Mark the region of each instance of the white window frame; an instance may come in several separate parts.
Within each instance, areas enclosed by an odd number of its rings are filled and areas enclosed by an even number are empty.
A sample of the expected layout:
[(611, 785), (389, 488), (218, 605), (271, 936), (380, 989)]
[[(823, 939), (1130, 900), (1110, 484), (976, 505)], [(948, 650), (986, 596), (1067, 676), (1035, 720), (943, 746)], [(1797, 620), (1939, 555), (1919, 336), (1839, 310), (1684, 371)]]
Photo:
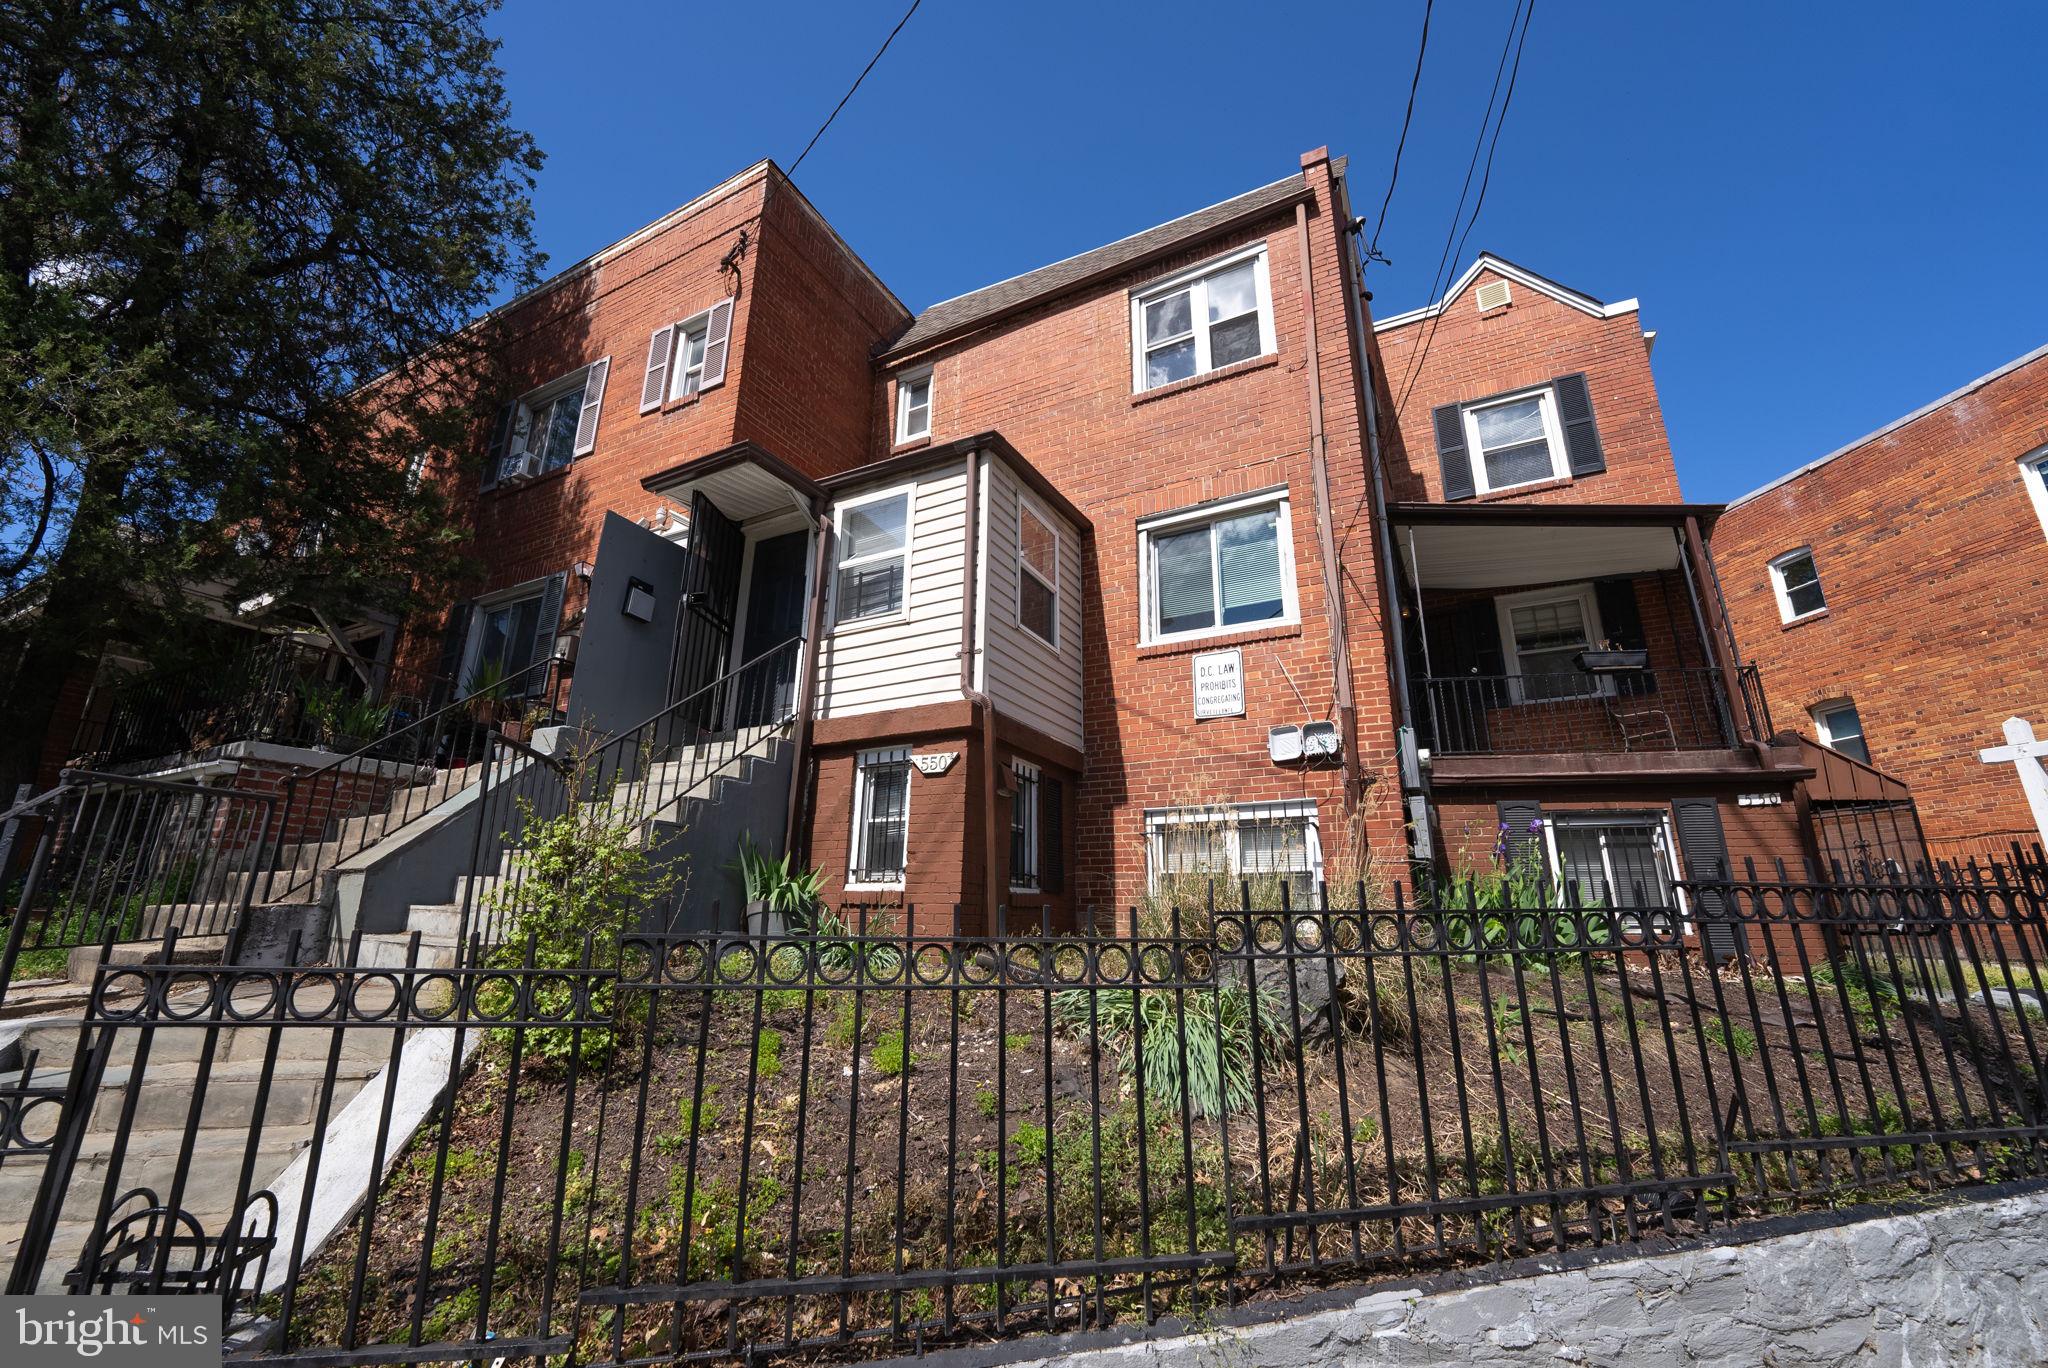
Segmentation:
[(1212, 825), (1223, 827), (1227, 869), (1216, 874), (1234, 881), (1243, 877), (1239, 832), (1242, 823), (1287, 818), (1305, 818), (1304, 846), (1309, 858), (1311, 888), (1320, 888), (1324, 882), (1325, 868), (1321, 844), (1318, 805), (1314, 800), (1287, 800), (1198, 807), (1154, 808), (1143, 811), (1148, 892), (1158, 892), (1164, 859), (1164, 832), (1168, 827), (1183, 825)]
[[(896, 405), (895, 442), (901, 444), (928, 439), (932, 432), (933, 408), (935, 397), (935, 384), (932, 367), (926, 366), (901, 373), (895, 380)], [(911, 430), (910, 419), (912, 406), (909, 402), (910, 387), (921, 381), (925, 384), (925, 397), (922, 429)]]
[[(1278, 487), (1142, 519), (1138, 525), (1138, 554), (1141, 620), (1139, 645), (1145, 646), (1177, 643), (1299, 626), (1300, 615), (1291, 520), (1291, 500), (1287, 488)], [(1159, 633), (1153, 614), (1157, 597), (1154, 542), (1161, 535), (1217, 522), (1268, 507), (1276, 508), (1283, 609), (1281, 616), (1248, 623), (1223, 624), (1219, 563), (1212, 546), (1211, 566), (1218, 622), (1211, 626), (1170, 633)]]
[[(1016, 587), (1015, 622), (1025, 635), (1055, 651), (1059, 651), (1061, 598), (1059, 583), (1063, 538), (1059, 522), (1022, 495), (1018, 499), (1018, 509), (1016, 533), (1018, 578)], [(1041, 635), (1023, 619), (1023, 591), (1025, 574), (1050, 591), (1052, 598), (1052, 636), (1048, 638)], [(1050, 582), (1027, 562), (1024, 553), (1024, 520), (1028, 515), (1051, 531), (1053, 537), (1052, 554), (1052, 578)]]
[(707, 309), (676, 324), (671, 344), (670, 375), (665, 403), (671, 403), (701, 395), (703, 388), (688, 389), (684, 386), (690, 376), (701, 377), (704, 367), (704, 356), (700, 356), (695, 365), (681, 365), (686, 356), (689, 337), (696, 335), (708, 336), (709, 323), (713, 310)]
[(1857, 757), (1839, 749), (1836, 743), (1838, 738), (1827, 720), (1846, 712), (1854, 713), (1857, 719), (1854, 740), (1861, 745), (1865, 757), (1859, 763), (1870, 764), (1869, 747), (1866, 728), (1861, 719), (1859, 707), (1853, 697), (1837, 697), (1815, 705), (1809, 711), (1820, 742), (1853, 761)]
[[(536, 409), (545, 406), (552, 417), (553, 405), (574, 390), (582, 390), (577, 406), (579, 427), (582, 410), (588, 405), (588, 383), (598, 363), (594, 362), (577, 368), (520, 396), (514, 403), (504, 446), (496, 470), (489, 472), (492, 485), (502, 483), (505, 465), (513, 460), (531, 453), (527, 445), (535, 430)], [(575, 448), (575, 434), (572, 430), (570, 455), (559, 465), (551, 468), (543, 466), (542, 475), (566, 469), (578, 459)]]
[[(1040, 815), (1043, 775), (1039, 765), (1013, 757), (1009, 765), (1015, 777), (1010, 833), (1014, 836), (1021, 816), (1029, 877), (1028, 883), (1018, 881), (1016, 862), (1012, 860), (1008, 878), (1009, 889), (1013, 893), (1035, 894), (1041, 891), (1040, 848)], [(1028, 807), (1024, 802), (1025, 785), (1028, 781), (1031, 798)]]
[(405, 486), (408, 493), (415, 493), (422, 486), (431, 454), (424, 448), (412, 453), (407, 462), (405, 472)]
[[(1552, 810), (1546, 808), (1543, 813), (1543, 838), (1552, 877), (1562, 883), (1563, 866), (1555, 832), (1561, 827), (1578, 828), (1655, 826), (1661, 837), (1661, 850), (1676, 906), (1672, 909), (1679, 919), (1684, 935), (1692, 932), (1689, 904), (1681, 883), (1683, 876), (1674, 824), (1668, 810), (1639, 812), (1594, 810)], [(1611, 885), (1613, 879), (1612, 860), (1603, 842), (1602, 859)]]
[[(1825, 613), (1828, 609), (1826, 588), (1818, 573), (1818, 559), (1810, 545), (1801, 545), (1774, 557), (1768, 564), (1770, 578), (1782, 623), (1789, 625)], [(1819, 607), (1803, 612), (1796, 611), (1790, 599), (1784, 571), (1786, 566), (1802, 557), (1812, 562), (1815, 576), (1814, 583), (1820, 590), (1822, 602)]]
[(2044, 535), (2048, 535), (2048, 447), (2043, 447), (2020, 458), (2018, 464), (2022, 481), (2043, 529)]
[(1568, 601), (1579, 602), (1588, 638), (1587, 649), (1595, 649), (1603, 639), (1603, 626), (1598, 613), (1597, 597), (1590, 582), (1496, 596), (1494, 600), (1503, 655), (1507, 670), (1510, 695), (1514, 702), (1560, 702), (1612, 693), (1615, 684), (1612, 677), (1588, 674), (1586, 688), (1582, 693), (1558, 695), (1552, 698), (1528, 698), (1523, 684), (1524, 672), (1514, 630), (1513, 613), (1514, 608)]
[[(1481, 495), (1532, 486), (1569, 477), (1570, 469), (1554, 387), (1546, 384), (1503, 395), (1490, 397), (1485, 401), (1465, 406), (1459, 412), (1464, 428), (1467, 458), (1471, 468), (1475, 493)], [(1538, 399), (1544, 435), (1551, 460), (1550, 474), (1508, 484), (1496, 485), (1489, 482), (1476, 415), (1494, 408), (1531, 399)]]
[[(902, 891), (906, 886), (908, 865), (911, 853), (910, 818), (917, 767), (910, 763), (910, 747), (881, 748), (859, 752), (856, 757), (852, 807), (852, 816), (845, 888), (850, 891)], [(856, 876), (861, 872), (864, 837), (868, 823), (868, 805), (870, 798), (869, 771), (872, 766), (901, 763), (906, 775), (903, 813), (904, 833), (902, 866), (894, 880), (859, 880)]]
[[(1255, 304), (1259, 327), (1260, 351), (1254, 360), (1277, 354), (1267, 244), (1263, 241), (1207, 261), (1165, 279), (1149, 283), (1130, 294), (1130, 312), (1132, 331), (1132, 374), (1133, 394), (1190, 381), (1217, 369), (1210, 361), (1209, 325), (1207, 317), (1206, 279), (1249, 260), (1255, 262)], [(1190, 291), (1190, 323), (1195, 344), (1195, 370), (1190, 376), (1153, 386), (1147, 384), (1146, 343), (1144, 313), (1146, 305), (1186, 289)]]
[[(835, 546), (831, 572), (831, 599), (828, 605), (832, 634), (880, 625), (907, 621), (910, 613), (911, 577), (915, 544), (916, 482), (912, 482), (844, 499), (835, 505), (833, 522)], [(843, 622), (838, 619), (837, 596), (841, 570), (880, 563), (898, 557), (903, 561), (903, 590), (898, 610), (890, 614), (877, 614)], [(900, 497), (905, 500), (904, 545), (898, 550), (876, 552), (849, 560), (843, 556), (845, 518), (848, 513), (871, 504), (888, 501)]]

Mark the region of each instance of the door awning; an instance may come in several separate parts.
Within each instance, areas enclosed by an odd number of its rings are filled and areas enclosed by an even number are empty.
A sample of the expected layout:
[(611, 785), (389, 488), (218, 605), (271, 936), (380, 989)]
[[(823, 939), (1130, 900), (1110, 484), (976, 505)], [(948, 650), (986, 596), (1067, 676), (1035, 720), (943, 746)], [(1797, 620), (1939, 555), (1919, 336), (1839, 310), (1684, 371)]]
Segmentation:
[(752, 442), (742, 442), (643, 479), (643, 488), (685, 505), (695, 493), (704, 493), (726, 516), (738, 522), (793, 509), (813, 514), (825, 505), (825, 494), (815, 481)]

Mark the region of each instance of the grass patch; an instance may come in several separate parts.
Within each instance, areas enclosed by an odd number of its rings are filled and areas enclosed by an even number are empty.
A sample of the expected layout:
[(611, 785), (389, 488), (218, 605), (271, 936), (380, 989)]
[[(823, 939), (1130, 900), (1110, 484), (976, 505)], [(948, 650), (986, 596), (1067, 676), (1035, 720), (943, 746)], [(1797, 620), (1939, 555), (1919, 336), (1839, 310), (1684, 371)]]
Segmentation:
[(779, 1030), (763, 1027), (756, 1040), (755, 1053), (755, 1069), (757, 1078), (763, 1082), (771, 1081), (781, 1073), (783, 1036)]
[(871, 1053), (871, 1062), (878, 1071), (893, 1078), (902, 1074), (915, 1063), (917, 1056), (908, 1050), (901, 1030), (890, 1030), (882, 1033), (878, 1036)]

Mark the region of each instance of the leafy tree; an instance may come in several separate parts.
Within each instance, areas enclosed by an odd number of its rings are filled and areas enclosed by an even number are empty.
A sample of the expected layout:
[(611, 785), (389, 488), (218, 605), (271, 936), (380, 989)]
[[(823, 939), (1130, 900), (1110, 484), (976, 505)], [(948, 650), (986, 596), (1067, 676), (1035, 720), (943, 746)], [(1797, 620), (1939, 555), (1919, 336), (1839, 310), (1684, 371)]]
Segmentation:
[(0, 782), (26, 777), (50, 717), (57, 683), (113, 633), (142, 647), (187, 635), (202, 612), (195, 585), (229, 605), (263, 593), (318, 608), (403, 605), (461, 569), (464, 542), (445, 501), (455, 481), (410, 475), (418, 453), (474, 453), (493, 383), (491, 324), (470, 324), (491, 300), (538, 277), (528, 198), (541, 155), (511, 124), (494, 42), (483, 31), (496, 0), (44, 0), (0, 7), (0, 709)]

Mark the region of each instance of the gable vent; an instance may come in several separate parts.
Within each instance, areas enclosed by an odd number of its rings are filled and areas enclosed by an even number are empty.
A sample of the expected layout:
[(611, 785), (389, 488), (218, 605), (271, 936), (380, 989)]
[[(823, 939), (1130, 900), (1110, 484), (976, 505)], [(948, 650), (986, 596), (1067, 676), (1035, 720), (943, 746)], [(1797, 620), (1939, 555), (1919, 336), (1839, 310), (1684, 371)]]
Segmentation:
[(1480, 285), (1476, 292), (1476, 302), (1478, 311), (1483, 313), (1507, 306), (1512, 301), (1508, 282), (1501, 280), (1493, 280)]

